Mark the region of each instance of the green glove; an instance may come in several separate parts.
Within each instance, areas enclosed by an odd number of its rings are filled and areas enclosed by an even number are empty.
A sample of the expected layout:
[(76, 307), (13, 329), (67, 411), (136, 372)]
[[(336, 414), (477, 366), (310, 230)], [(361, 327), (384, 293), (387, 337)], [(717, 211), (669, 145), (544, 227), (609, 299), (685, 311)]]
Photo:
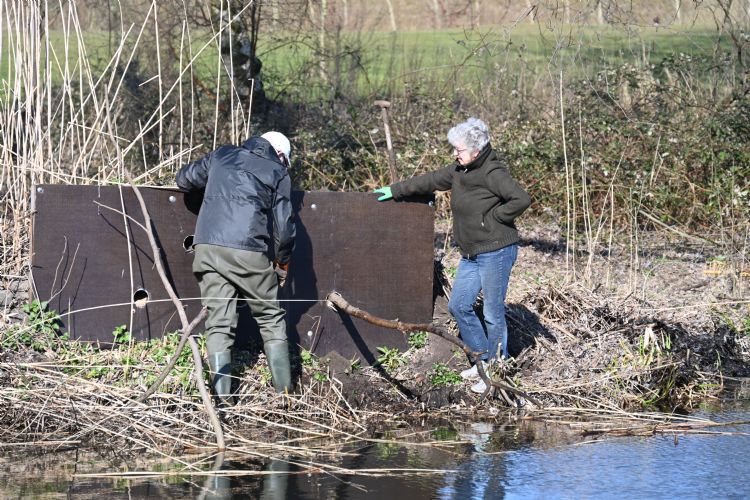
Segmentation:
[(377, 189), (373, 192), (382, 195), (376, 200), (381, 201), (386, 201), (392, 199), (393, 197), (391, 188), (388, 186)]

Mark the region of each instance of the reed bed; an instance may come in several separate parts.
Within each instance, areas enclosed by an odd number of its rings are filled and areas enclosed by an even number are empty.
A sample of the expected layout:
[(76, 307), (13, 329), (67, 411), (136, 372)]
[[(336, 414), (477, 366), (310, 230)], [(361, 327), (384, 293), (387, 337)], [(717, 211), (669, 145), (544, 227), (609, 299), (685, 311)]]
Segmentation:
[[(257, 364), (238, 374), (237, 404), (219, 411), (229, 452), (238, 452), (250, 457), (283, 456), (301, 460), (335, 459), (348, 445), (359, 441), (392, 442), (417, 446), (455, 446), (461, 443), (430, 440), (429, 434), (412, 433), (415, 427), (427, 428), (440, 422), (506, 418), (510, 416), (563, 423), (585, 436), (656, 432), (697, 432), (715, 424), (675, 414), (721, 393), (724, 376), (741, 373), (746, 362), (741, 343), (726, 329), (706, 333), (632, 313), (641, 306), (635, 302), (612, 303), (574, 286), (566, 288), (547, 287), (529, 295), (523, 302), (525, 314), (510, 314), (511, 330), (517, 333), (522, 350), (513, 362), (489, 371), (494, 379), (513, 386), (539, 400), (536, 405), (516, 395), (482, 398), (469, 392), (464, 384), (442, 387), (451, 396), (442, 403), (425, 405), (422, 395), (437, 388), (408, 364), (383, 376), (382, 368), (364, 368), (355, 373), (336, 373), (321, 359), (314, 366), (304, 365), (297, 393), (277, 396), (269, 386), (262, 355)], [(82, 446), (128, 454), (142, 452), (169, 457), (206, 453), (215, 447), (212, 431), (190, 373), (174, 374), (144, 403), (136, 402), (148, 386), (148, 374), (155, 374), (164, 366), (148, 356), (149, 346), (133, 351), (125, 345), (110, 351), (73, 352), (51, 343), (42, 351), (24, 348), (2, 354), (0, 365), (0, 440), (5, 447), (26, 443), (54, 449)], [(386, 428), (395, 436), (385, 441), (377, 435)], [(105, 376), (96, 370), (104, 365), (110, 370)], [(667, 413), (642, 412), (648, 409), (666, 409)], [(723, 365), (716, 365), (716, 353), (721, 353)]]
[(525, 390), (545, 402), (545, 406), (617, 411), (650, 408), (658, 408), (669, 412), (690, 410), (707, 398), (716, 398), (723, 389), (723, 375), (744, 374), (743, 361), (746, 357), (744, 336), (719, 323), (711, 325), (687, 325), (670, 322), (642, 313), (643, 304), (634, 299), (615, 299), (602, 297), (576, 285), (540, 289), (528, 296), (526, 302), (531, 306), (528, 310), (535, 318), (511, 316), (511, 322), (531, 344), (514, 360)]
[[(8, 424), (2, 431), (2, 447), (11, 447), (19, 443), (56, 449), (84, 446), (126, 454), (135, 451), (171, 456), (202, 453), (215, 449), (211, 428), (197, 393), (157, 392), (144, 403), (136, 402), (146, 387), (121, 381), (117, 385), (62, 371), (69, 365), (61, 361), (4, 362), (0, 366), (2, 421)], [(245, 379), (236, 405), (220, 411), (232, 452), (247, 449), (246, 453), (260, 457), (270, 453), (306, 459), (337, 454), (342, 445), (369, 437), (364, 422), (371, 418), (385, 418), (382, 413), (353, 409), (346, 404), (335, 384), (310, 384), (294, 395), (277, 395), (258, 377)]]

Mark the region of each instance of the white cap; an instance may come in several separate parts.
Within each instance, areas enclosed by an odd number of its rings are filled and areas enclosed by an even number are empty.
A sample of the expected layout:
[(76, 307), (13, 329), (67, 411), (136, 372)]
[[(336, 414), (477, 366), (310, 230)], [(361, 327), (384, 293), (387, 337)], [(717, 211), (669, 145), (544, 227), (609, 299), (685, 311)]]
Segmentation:
[(281, 153), (285, 156), (288, 163), (291, 164), (291, 146), (289, 141), (287, 137), (283, 134), (279, 132), (274, 131), (270, 131), (265, 133), (260, 136), (267, 140), (275, 149), (279, 153)]

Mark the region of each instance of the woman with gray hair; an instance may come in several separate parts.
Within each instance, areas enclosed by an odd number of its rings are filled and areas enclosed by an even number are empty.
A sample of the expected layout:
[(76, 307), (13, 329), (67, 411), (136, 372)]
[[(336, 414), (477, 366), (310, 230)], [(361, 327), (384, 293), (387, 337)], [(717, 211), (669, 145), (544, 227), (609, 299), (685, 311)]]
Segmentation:
[[(462, 339), (474, 352), (482, 353), (481, 360), (485, 367), (491, 361), (508, 356), (507, 327), (505, 315), (505, 298), (511, 270), (517, 256), (519, 236), (514, 221), (531, 203), (530, 197), (517, 181), (512, 178), (504, 161), (491, 147), (488, 126), (480, 119), (470, 118), (448, 130), (447, 138), (452, 146), (455, 161), (447, 167), (375, 190), (380, 196), (377, 201), (398, 200), (411, 196), (451, 190), (451, 207), (453, 219), (453, 235), (461, 253), (461, 257), (449, 303), (449, 309), (457, 322)], [(483, 292), (483, 325), (473, 308), (480, 291)], [(473, 366), (461, 373), (463, 379), (474, 380), (479, 378), (477, 366)], [(482, 393), (487, 389), (485, 383), (481, 380), (470, 388), (473, 392)]]

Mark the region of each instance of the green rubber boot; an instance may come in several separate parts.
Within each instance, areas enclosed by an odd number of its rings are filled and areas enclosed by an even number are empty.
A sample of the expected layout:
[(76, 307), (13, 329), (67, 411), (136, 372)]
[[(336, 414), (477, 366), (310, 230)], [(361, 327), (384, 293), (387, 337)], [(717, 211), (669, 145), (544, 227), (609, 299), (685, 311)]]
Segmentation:
[(277, 393), (281, 393), (292, 390), (291, 381), (291, 373), (289, 357), (288, 342), (285, 340), (271, 340), (264, 343), (264, 348), (270, 371), (271, 371), (273, 386)]
[(231, 405), (231, 351), (224, 351), (222, 352), (209, 354), (208, 358), (211, 375), (211, 385), (218, 403), (222, 405)]

